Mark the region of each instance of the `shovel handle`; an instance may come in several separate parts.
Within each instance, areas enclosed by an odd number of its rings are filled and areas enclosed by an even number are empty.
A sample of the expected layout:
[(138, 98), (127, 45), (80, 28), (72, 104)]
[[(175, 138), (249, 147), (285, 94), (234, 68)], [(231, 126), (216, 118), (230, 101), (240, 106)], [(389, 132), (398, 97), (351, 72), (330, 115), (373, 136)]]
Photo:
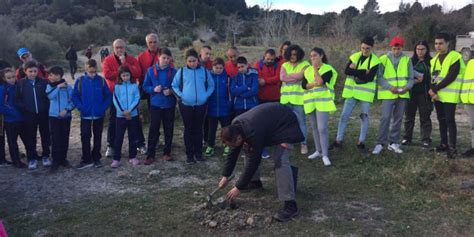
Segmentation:
[[(212, 191), (209, 195), (212, 196), (218, 191), (222, 188), (220, 187), (218, 187)], [(228, 177), (228, 182), (232, 180), (235, 176), (233, 173), (232, 175)]]

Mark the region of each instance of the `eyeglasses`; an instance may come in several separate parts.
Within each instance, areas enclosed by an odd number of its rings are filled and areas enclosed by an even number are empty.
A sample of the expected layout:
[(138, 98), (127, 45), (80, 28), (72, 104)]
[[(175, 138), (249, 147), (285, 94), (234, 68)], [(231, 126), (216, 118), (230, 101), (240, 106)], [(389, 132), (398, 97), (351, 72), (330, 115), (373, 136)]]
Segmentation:
[(361, 47), (362, 50), (370, 50), (372, 48), (370, 47)]
[(122, 46), (116, 46), (113, 48), (118, 49), (122, 49), (126, 47)]

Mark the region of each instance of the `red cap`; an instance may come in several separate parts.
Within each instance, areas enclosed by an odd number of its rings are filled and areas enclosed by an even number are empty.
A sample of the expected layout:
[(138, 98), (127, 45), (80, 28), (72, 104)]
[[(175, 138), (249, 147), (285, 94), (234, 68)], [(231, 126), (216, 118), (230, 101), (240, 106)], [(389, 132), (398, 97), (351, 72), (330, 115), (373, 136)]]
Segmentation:
[(391, 47), (395, 47), (398, 46), (403, 47), (405, 43), (405, 40), (402, 38), (398, 36), (395, 37), (391, 40), (390, 45)]

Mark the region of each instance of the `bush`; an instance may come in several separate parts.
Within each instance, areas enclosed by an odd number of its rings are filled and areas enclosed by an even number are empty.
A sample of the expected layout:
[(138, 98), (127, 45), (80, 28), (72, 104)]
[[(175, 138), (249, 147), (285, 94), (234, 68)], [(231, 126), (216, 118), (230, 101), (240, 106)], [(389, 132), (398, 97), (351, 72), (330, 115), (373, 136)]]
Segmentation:
[(60, 19), (53, 23), (48, 21), (42, 20), (38, 21), (35, 28), (39, 32), (50, 36), (54, 38), (60, 45), (63, 49), (67, 49), (70, 45), (75, 43), (75, 41), (80, 38), (79, 33), (75, 30), (75, 27), (68, 25), (64, 20)]
[(18, 41), (17, 34), (17, 27), (9, 17), (4, 16), (0, 15), (0, 25), (3, 27), (0, 27), (0, 35), (3, 37), (0, 37), (0, 59), (3, 59), (7, 61), (11, 64), (14, 62), (18, 61), (16, 56), (16, 52), (18, 45), (17, 39)]
[(131, 35), (128, 39), (128, 43), (131, 44), (135, 44), (141, 46), (146, 46), (145, 35), (137, 34), (133, 35)]
[(76, 25), (77, 29), (76, 30), (80, 33), (80, 37), (84, 41), (82, 45), (88, 45), (93, 43), (100, 44), (104, 44), (108, 43), (117, 37), (118, 37), (119, 31), (120, 30), (119, 26), (115, 25), (113, 19), (107, 16), (105, 17), (97, 17), (87, 21), (82, 25)]
[(179, 49), (182, 50), (191, 46), (192, 46), (192, 39), (189, 37), (186, 36), (182, 37), (178, 39), (176, 44)]
[(18, 37), (20, 40), (21, 47), (26, 47), (30, 49), (35, 59), (39, 60), (41, 62), (51, 59), (55, 58), (59, 55), (56, 55), (61, 52), (59, 43), (52, 37), (43, 33), (42, 33), (30, 28), (19, 33)]
[(249, 36), (251, 37), (243, 37), (239, 40), (239, 44), (245, 46), (255, 46), (256, 44), (256, 38), (253, 36)]

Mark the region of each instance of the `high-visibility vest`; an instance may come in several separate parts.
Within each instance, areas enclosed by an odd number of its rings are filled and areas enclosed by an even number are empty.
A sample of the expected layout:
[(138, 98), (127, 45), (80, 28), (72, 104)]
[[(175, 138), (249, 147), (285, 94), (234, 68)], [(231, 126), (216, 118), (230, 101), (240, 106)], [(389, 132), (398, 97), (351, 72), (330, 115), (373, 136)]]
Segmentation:
[[(317, 86), (309, 90), (305, 90), (304, 97), (304, 110), (306, 114), (312, 113), (315, 110), (323, 112), (332, 112), (336, 111), (336, 107), (334, 101), (334, 86), (336, 82), (338, 73), (336, 71), (332, 66), (327, 64), (323, 64), (318, 70), (320, 75), (323, 75), (328, 72), (332, 70), (332, 76), (329, 82), (321, 86)], [(314, 67), (310, 66), (312, 67), (307, 68), (304, 74), (306, 79), (309, 83), (313, 83), (315, 80)]]
[[(304, 105), (304, 90), (301, 85), (301, 82), (291, 83), (283, 82), (281, 86), (280, 93), (281, 91), (280, 102), (282, 104), (287, 104), (289, 103), (295, 105)], [(294, 66), (289, 62), (285, 62), (282, 66), (281, 70), (285, 70), (287, 74), (300, 73), (304, 67), (312, 66), (305, 60), (304, 60)]]
[(437, 94), (439, 96), (439, 100), (444, 103), (459, 103), (460, 99), (460, 92), (462, 88), (462, 78), (465, 69), (465, 65), (463, 60), (461, 54), (455, 51), (450, 51), (441, 65), (438, 53), (431, 61), (431, 74), (432, 78), (438, 77), (438, 81), (435, 83), (440, 83), (446, 77), (449, 72), (450, 67), (457, 62), (461, 63), (460, 64), (460, 70), (455, 80), (446, 87), (438, 91)]
[(468, 63), (466, 67), (465, 72), (463, 77), (463, 81), (462, 86), (461, 95), (460, 95), (462, 103), (469, 104), (474, 104), (474, 59), (471, 59)]
[[(376, 74), (373, 81), (363, 84), (356, 84), (352, 76), (347, 76), (345, 82), (344, 88), (343, 90), (342, 97), (347, 99), (352, 98), (363, 101), (372, 103), (374, 99), (376, 90)], [(363, 63), (360, 63), (360, 59), (363, 53), (359, 52), (350, 56), (350, 61), (356, 65), (356, 69), (361, 70), (369, 70), (381, 63), (379, 59), (373, 52)]]
[[(388, 81), (390, 85), (396, 88), (401, 88), (406, 86), (408, 81), (408, 72), (410, 60), (408, 56), (403, 55), (400, 59), (397, 69), (395, 69), (393, 64), (390, 59), (386, 54), (380, 57), (381, 64), (385, 67), (384, 68), (383, 78)], [(378, 99), (386, 99), (409, 98), (409, 93), (408, 91), (403, 94), (394, 94), (388, 89), (383, 88), (379, 85), (378, 87), (377, 96)]]

